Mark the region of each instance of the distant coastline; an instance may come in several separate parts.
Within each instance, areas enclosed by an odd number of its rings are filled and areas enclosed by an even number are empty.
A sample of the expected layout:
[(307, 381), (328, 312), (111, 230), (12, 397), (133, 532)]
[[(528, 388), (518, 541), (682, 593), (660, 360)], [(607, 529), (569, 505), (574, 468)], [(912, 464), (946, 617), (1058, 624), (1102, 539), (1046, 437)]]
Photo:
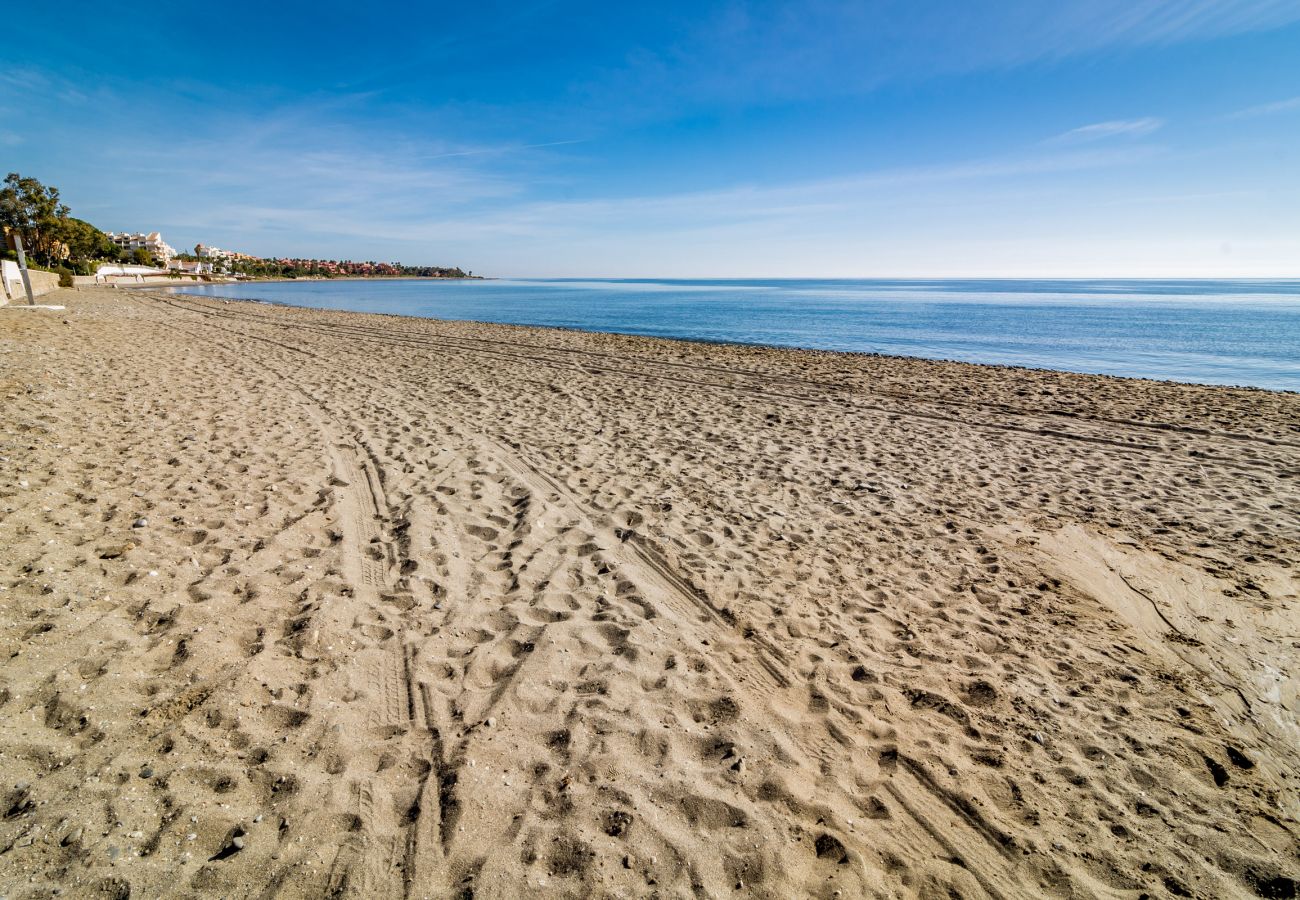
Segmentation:
[(211, 284), (238, 284), (283, 282), (287, 283), (300, 282), (328, 282), (361, 281), (375, 282), (384, 281), (461, 281), (496, 280), (487, 276), (473, 275), (466, 274), (461, 276), (413, 275), (387, 275), (371, 276), (357, 275), (337, 276), (253, 277), (241, 279), (226, 279), (203, 282)]

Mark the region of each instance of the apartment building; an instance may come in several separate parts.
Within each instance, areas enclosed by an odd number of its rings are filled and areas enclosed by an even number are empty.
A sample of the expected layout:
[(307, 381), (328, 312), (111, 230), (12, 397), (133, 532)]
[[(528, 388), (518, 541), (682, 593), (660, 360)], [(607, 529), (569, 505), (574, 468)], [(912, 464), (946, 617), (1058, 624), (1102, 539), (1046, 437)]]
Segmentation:
[(109, 232), (107, 236), (116, 245), (129, 253), (139, 249), (145, 249), (155, 261), (164, 266), (177, 254), (175, 250), (163, 240), (159, 232), (145, 233), (121, 233)]

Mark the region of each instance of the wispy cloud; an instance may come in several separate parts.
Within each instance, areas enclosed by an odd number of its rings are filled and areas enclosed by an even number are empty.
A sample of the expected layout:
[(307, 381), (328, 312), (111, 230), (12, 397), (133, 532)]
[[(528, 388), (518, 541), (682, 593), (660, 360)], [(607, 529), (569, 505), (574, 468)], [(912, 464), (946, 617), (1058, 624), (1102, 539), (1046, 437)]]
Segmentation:
[(75, 104), (83, 103), (91, 98), (73, 80), (31, 67), (15, 67), (0, 72), (0, 84), (14, 92), (13, 97), (31, 104), (37, 97), (46, 102), (53, 100)]
[(479, 147), (436, 154), (426, 158), (431, 160), (475, 156), (500, 156), (521, 151), (586, 143), (588, 139), (570, 139), (527, 144), (522, 144)]
[(1077, 144), (1119, 137), (1140, 137), (1148, 135), (1160, 129), (1165, 123), (1163, 119), (1152, 117), (1106, 121), (1078, 127), (1049, 139), (1049, 143), (1062, 144)]
[(1098, 44), (1123, 44), (1172, 43), (1180, 41), (1205, 39), (1282, 27), (1300, 20), (1300, 6), (1291, 0), (1082, 0), (1068, 0), (1063, 5), (1063, 18), (1075, 18), (1087, 26), (1081, 33), (1081, 39)]
[[(846, 219), (876, 222), (935, 206), (950, 210), (954, 191), (1005, 198), (1006, 192), (1042, 190), (1056, 175), (1136, 165), (1162, 151), (1148, 146), (1102, 149), (1066, 149), (929, 166), (887, 167), (835, 178), (735, 185), (715, 189), (555, 200), (536, 196), (528, 179), (461, 164), (443, 154), (421, 154), (418, 147), (389, 148), (381, 155), (332, 136), (330, 148), (259, 146), (238, 136), (228, 143), (184, 139), (153, 156), (137, 145), (135, 163), (169, 183), (188, 186), (204, 201), (197, 205), (185, 190), (148, 200), (149, 216), (117, 222), (104, 219), (103, 227), (161, 227), (184, 244), (197, 239), (262, 254), (324, 253), (374, 255), (420, 261), (465, 257), (484, 252), (509, 260), (524, 247), (584, 247), (618, 234), (633, 248), (642, 238), (660, 241), (703, 241), (796, 240)], [(319, 144), (326, 136), (316, 130), (301, 136), (305, 144)]]
[[(160, 143), (152, 134), (129, 133), (104, 140), (87, 167), (89, 176), (100, 185), (98, 196), (75, 207), (105, 229), (163, 228), (182, 245), (200, 240), (255, 253), (406, 254), (405, 259), (428, 259), (432, 251), (405, 244), (431, 219), (452, 223), (488, 210), (521, 203), (550, 181), (547, 166), (557, 158), (570, 159), (568, 148), (582, 141), (503, 142), (475, 141), (413, 133), (397, 123), (346, 123), (321, 112), (316, 103), (299, 103), (254, 118), (228, 113)], [(171, 184), (173, 190), (146, 196), (119, 186), (148, 182)]]
[(650, 36), (615, 65), (596, 72), (595, 83), (582, 89), (602, 111), (612, 109), (627, 117), (654, 117), (680, 108), (712, 103), (741, 104), (866, 93), (892, 83), (1063, 60), (1100, 51), (1180, 44), (1285, 27), (1300, 21), (1300, 4), (1293, 0), (1053, 0), (970, 0), (949, 4), (902, 4), (888, 0), (762, 0), (750, 3), (701, 4), (700, 12), (668, 41)]
[(1291, 98), (1249, 107), (1230, 114), (1227, 118), (1232, 119), (1240, 119), (1253, 118), (1283, 113), (1300, 111), (1300, 95)]
[[(341, 226), (359, 237), (433, 242), (469, 238), (528, 238), (582, 240), (606, 231), (641, 230), (662, 234), (687, 235), (704, 231), (715, 234), (721, 229), (788, 228), (795, 233), (824, 217), (870, 211), (879, 204), (916, 205), (922, 192), (932, 188), (942, 201), (950, 185), (991, 186), (1025, 183), (1037, 176), (1128, 166), (1151, 158), (1155, 149), (1135, 147), (1124, 150), (1063, 151), (1027, 156), (963, 161), (945, 165), (881, 169), (838, 178), (771, 185), (740, 185), (716, 190), (563, 201), (519, 200), (486, 212), (442, 217), (435, 214), (402, 223), (398, 226), (363, 214), (347, 219)], [(298, 213), (285, 210), (282, 214), (299, 222)], [(274, 220), (276, 212), (265, 209), (264, 214)]]
[(0, 84), (6, 85), (12, 89), (20, 91), (43, 92), (50, 84), (50, 80), (42, 71), (29, 67), (14, 67), (0, 72)]

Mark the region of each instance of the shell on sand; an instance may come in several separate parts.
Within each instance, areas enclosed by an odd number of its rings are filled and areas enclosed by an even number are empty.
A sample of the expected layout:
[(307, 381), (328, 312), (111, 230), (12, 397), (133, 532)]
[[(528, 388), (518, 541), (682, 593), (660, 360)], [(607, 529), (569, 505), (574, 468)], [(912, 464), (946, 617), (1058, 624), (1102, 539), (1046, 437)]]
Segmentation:
[(147, 292), (60, 291), (66, 314), (0, 318), (0, 788), (0, 883), (40, 896), (384, 897), (657, 896), (1294, 896), (1297, 860), (1300, 398), (1293, 395), (899, 359), (724, 346), (224, 303)]

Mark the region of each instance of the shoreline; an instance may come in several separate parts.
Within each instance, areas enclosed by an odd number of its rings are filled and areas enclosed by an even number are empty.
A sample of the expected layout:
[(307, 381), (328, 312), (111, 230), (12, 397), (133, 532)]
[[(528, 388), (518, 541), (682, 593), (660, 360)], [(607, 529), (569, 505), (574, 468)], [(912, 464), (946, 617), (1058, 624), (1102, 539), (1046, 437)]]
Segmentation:
[(1263, 897), (1292, 891), (1300, 826), (1300, 589), (1300, 400), (1294, 394), (927, 360), (325, 310), (164, 292), (90, 288), (51, 294), (66, 311), (0, 318), (0, 713), (0, 778), (9, 794), (0, 879), (46, 894), (407, 897), (555, 895), (862, 896), (874, 893), (1068, 897), (1141, 892)]
[[(870, 358), (905, 360), (974, 366), (993, 369), (1172, 385), (1193, 388), (1214, 388), (1238, 391), (1255, 391), (1288, 395), (1300, 395), (1300, 389), (1275, 388), (1240, 384), (1224, 384), (1155, 378), (1001, 363), (977, 362), (952, 358), (928, 357), (869, 351), (841, 350), (693, 337), (653, 335), (636, 332), (604, 331), (568, 326), (514, 323), (475, 319), (459, 319), (373, 311), (345, 310), (306, 306), (278, 300), (226, 297), (214, 294), (197, 294), (171, 290), (167, 292), (199, 299), (207, 298), (234, 303), (245, 303), (324, 312), (341, 312), (364, 316), (374, 316), (414, 322), (428, 321), (468, 325), (489, 325), (503, 328), (561, 332), (591, 335), (618, 335), (654, 341), (677, 342), (722, 347), (743, 347), (782, 352), (821, 354), (849, 358)], [(124, 286), (124, 289), (146, 291), (169, 287), (165, 285), (142, 285), (138, 287)], [(381, 279), (349, 279), (354, 280), (385, 280)], [(432, 280), (460, 280), (456, 279), (427, 279)]]
[(229, 280), (213, 284), (289, 283), (301, 282), (368, 281), (463, 281), (496, 280), (485, 276), (416, 276), (387, 275), (383, 276), (312, 276), (290, 277), (258, 277), (239, 280)]

